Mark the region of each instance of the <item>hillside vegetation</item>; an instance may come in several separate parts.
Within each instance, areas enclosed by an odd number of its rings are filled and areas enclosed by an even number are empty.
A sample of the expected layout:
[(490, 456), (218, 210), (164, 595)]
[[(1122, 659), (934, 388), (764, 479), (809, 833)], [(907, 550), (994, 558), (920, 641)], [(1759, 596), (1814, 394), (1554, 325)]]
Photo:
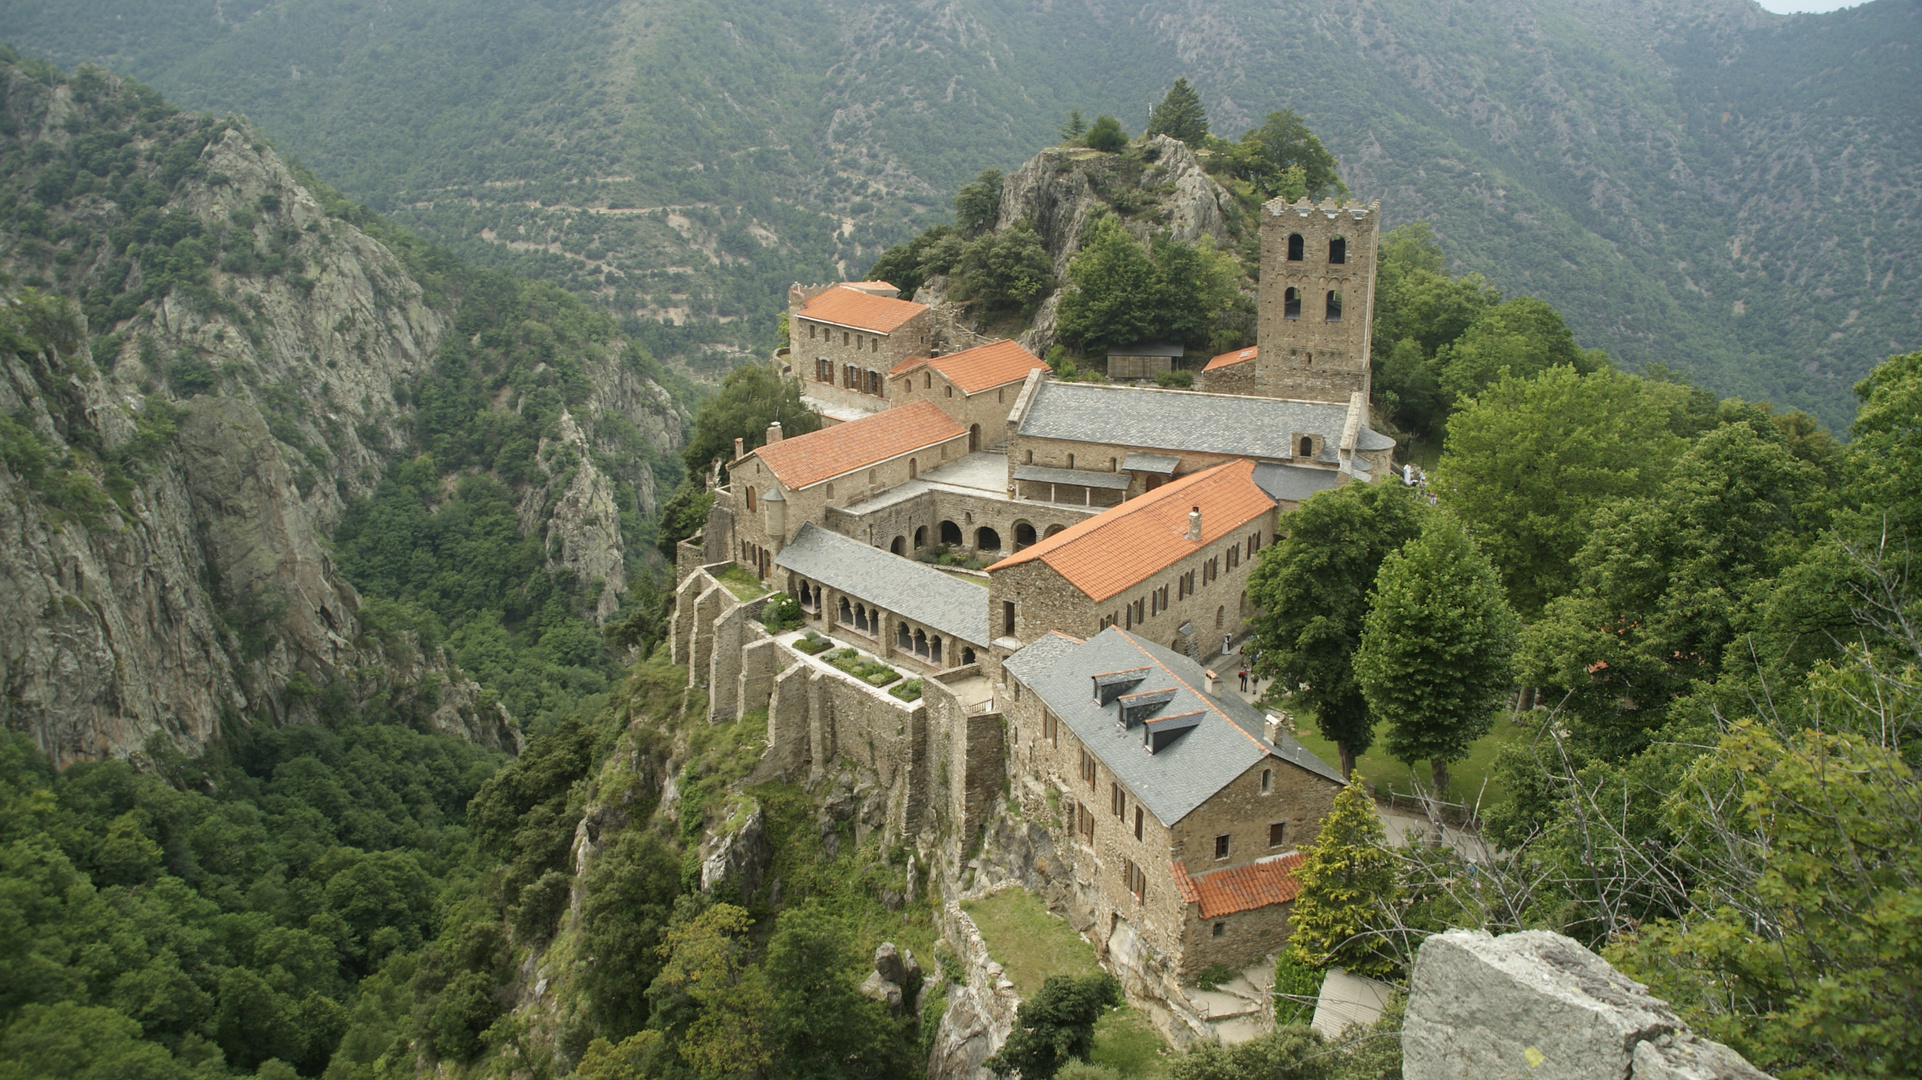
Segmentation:
[(850, 275), (945, 212), (949, 195), (983, 167), (1011, 168), (1052, 138), (1071, 107), (1118, 116), (1132, 133), (1177, 75), (1192, 79), (1221, 133), (1232, 136), (1291, 106), (1323, 136), (1357, 193), (1382, 198), (1391, 223), (1428, 219), (1455, 258), (1508, 292), (1540, 296), (1566, 313), (1580, 341), (1630, 366), (1667, 362), (1718, 390), (1810, 409), (1836, 427), (1850, 415), (1849, 386), (1883, 355), (1922, 342), (1922, 283), (1902, 253), (1918, 241), (1918, 134), (1905, 108), (1922, 31), (1914, 4), (1880, 0), (1826, 16), (1771, 16), (1739, 0), (1569, 6), (1534, 0), (1470, 6), (1347, 3), (1306, 13), (1268, 0), (1236, 0), (1201, 11), (1158, 0), (1133, 13), (968, 2), (943, 6), (588, 0), (523, 8), (465, 0), (425, 0), (373, 10), (346, 0), (59, 4), (6, 0), (0, 17), (14, 41), (68, 63), (90, 59), (143, 78), (192, 106), (243, 112), (347, 192), (474, 259), (510, 265), (607, 302), (661, 353), (723, 363), (736, 347), (768, 344), (785, 284)]

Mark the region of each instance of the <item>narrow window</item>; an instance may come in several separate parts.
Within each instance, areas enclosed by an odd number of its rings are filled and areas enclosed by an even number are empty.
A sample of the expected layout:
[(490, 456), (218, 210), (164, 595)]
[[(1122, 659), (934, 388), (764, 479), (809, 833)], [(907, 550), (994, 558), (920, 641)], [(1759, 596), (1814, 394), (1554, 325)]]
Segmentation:
[(1071, 470), (1075, 468), (1075, 455), (1071, 453), (1067, 455), (1067, 468)]
[(1004, 402), (1004, 389), (997, 389), (997, 403), (1001, 403)]
[(1313, 445), (1311, 437), (1304, 436), (1300, 440), (1299, 445), (1298, 456), (1308, 458), (1313, 456)]
[(1305, 242), (1302, 234), (1296, 233), (1289, 235), (1287, 249), (1287, 261), (1303, 261), (1305, 249)]
[(844, 331), (843, 336), (843, 342), (844, 346), (849, 345), (851, 336), (849, 332)]
[(1111, 812), (1118, 817), (1125, 817), (1125, 807), (1126, 797), (1118, 782), (1111, 782)]
[(1225, 859), (1229, 856), (1230, 848), (1230, 834), (1220, 834), (1215, 839), (1215, 860)]
[(1284, 292), (1284, 319), (1299, 320), (1301, 313), (1301, 294), (1299, 288), (1289, 287)]
[(1138, 805), (1134, 812), (1134, 836), (1138, 841), (1143, 839), (1143, 831), (1144, 819), (1143, 812)]
[(1025, 464), (1033, 464), (1033, 451), (1028, 449), (1025, 453)]
[(931, 388), (931, 373), (924, 372), (924, 388)]
[(1286, 822), (1272, 822), (1269, 827), (1269, 848), (1283, 846), (1285, 839), (1285, 828)]
[(918, 477), (918, 460), (912, 457), (909, 462), (908, 474), (910, 479), (914, 479)]
[(1011, 601), (1004, 601), (1002, 605), (1002, 631), (1005, 636), (1014, 636), (1015, 630), (1015, 604)]
[(946, 393), (945, 397), (952, 398), (954, 395), (954, 391), (953, 386), (950, 385), (945, 387)]
[(756, 493), (751, 487), (746, 490), (746, 507), (750, 512), (756, 510)]
[(1217, 938), (1225, 936), (1225, 922), (1214, 922), (1212, 925), (1212, 936)]
[(1264, 795), (1272, 791), (1272, 769), (1263, 769), (1261, 776), (1260, 790)]
[(1346, 258), (1346, 238), (1336, 237), (1329, 241), (1328, 263), (1333, 264), (1345, 264)]
[(808, 325), (810, 341), (817, 338), (817, 327), (812, 324)]
[(1331, 290), (1327, 292), (1325, 322), (1337, 322), (1342, 320), (1342, 296), (1340, 290)]

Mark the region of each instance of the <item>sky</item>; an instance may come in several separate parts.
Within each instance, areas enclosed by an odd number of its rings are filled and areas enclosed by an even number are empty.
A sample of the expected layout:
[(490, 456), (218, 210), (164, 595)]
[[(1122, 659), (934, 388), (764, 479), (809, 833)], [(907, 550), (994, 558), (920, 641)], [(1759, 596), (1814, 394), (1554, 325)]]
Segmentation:
[(1769, 11), (1781, 14), (1803, 12), (1826, 12), (1848, 7), (1855, 6), (1864, 0), (1758, 0), (1760, 6)]

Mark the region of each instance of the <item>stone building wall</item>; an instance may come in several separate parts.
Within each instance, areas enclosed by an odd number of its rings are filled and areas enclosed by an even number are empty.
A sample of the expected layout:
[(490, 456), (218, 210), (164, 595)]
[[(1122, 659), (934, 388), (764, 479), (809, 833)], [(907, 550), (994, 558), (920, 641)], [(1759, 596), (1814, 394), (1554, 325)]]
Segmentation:
[[(1039, 558), (990, 572), (990, 615), (993, 635), (1003, 635), (1005, 604), (1014, 603), (1014, 637), (1026, 644), (1054, 630), (1085, 640), (1101, 630), (1104, 618), (1199, 661), (1221, 654), (1223, 636), (1240, 637), (1253, 613), (1244, 593), (1256, 559), (1251, 552), (1274, 542), (1276, 520), (1272, 512), (1248, 523), (1233, 535), (1214, 542), (1115, 596), (1097, 604)], [(1219, 575), (1204, 585), (1202, 567), (1210, 559), (1218, 560)], [(1178, 578), (1192, 571), (1196, 592), (1183, 597)], [(1168, 606), (1157, 611), (1150, 592), (1166, 586)], [(1140, 600), (1143, 619), (1131, 619), (1126, 606)], [(1195, 627), (1192, 636), (1178, 632), (1185, 623)], [(1229, 548), (1237, 551), (1236, 564), (1230, 565)]]
[[(897, 538), (902, 542), (899, 553), (910, 556), (943, 542), (944, 526), (951, 523), (961, 539), (957, 547), (962, 553), (987, 555), (1013, 553), (1026, 525), (1036, 540), (1100, 512), (1098, 508), (1069, 507), (1014, 501), (930, 486), (916, 495), (828, 509), (823, 523), (829, 529), (872, 546), (892, 551)], [(991, 529), (998, 547), (981, 548), (982, 528)]]
[[(790, 367), (803, 382), (804, 392), (821, 399), (867, 411), (879, 411), (889, 407), (888, 374), (894, 366), (918, 356), (925, 356), (931, 344), (933, 314), (925, 310), (888, 334), (822, 322), (802, 316), (792, 296), (790, 300)], [(856, 369), (860, 385), (848, 387), (846, 373), (850, 364)], [(831, 364), (831, 378), (823, 381), (819, 363), (824, 359)]]
[[(1318, 834), (1320, 823), (1331, 810), (1339, 783), (1277, 758), (1269, 758), (1248, 770), (1177, 824), (1174, 831), (1172, 852), (1194, 876), (1212, 870), (1244, 865), (1269, 856), (1307, 848)], [(1283, 844), (1269, 848), (1267, 829), (1274, 822), (1288, 823)], [(1214, 859), (1215, 838), (1220, 835), (1231, 836), (1228, 858)], [(1263, 771), (1271, 772), (1269, 791), (1261, 791)]]
[[(1192, 916), (1184, 924), (1179, 978), (1184, 984), (1191, 983), (1204, 971), (1216, 963), (1236, 972), (1282, 948), (1289, 941), (1294, 903), (1290, 901), (1226, 915), (1210, 920), (1200, 918), (1195, 905), (1187, 905)], [(1220, 936), (1215, 935), (1213, 927), (1218, 924), (1224, 929)]]
[(1256, 381), (1257, 361), (1247, 360), (1200, 373), (1196, 387), (1197, 391), (1226, 394), (1251, 395), (1256, 394)]
[[(1258, 339), (1261, 351), (1255, 361), (1255, 394), (1267, 397), (1347, 404), (1351, 394), (1358, 391), (1369, 401), (1372, 387), (1370, 345), (1380, 214), (1379, 203), (1339, 207), (1330, 199), (1316, 205), (1305, 199), (1292, 205), (1276, 198), (1262, 208), (1260, 229), (1262, 257), (1258, 302)], [(1330, 291), (1341, 293), (1342, 305), (1339, 321), (1327, 321), (1325, 304)], [(1330, 242), (1344, 240), (1344, 262), (1331, 263)], [(1289, 317), (1287, 290), (1299, 290), (1299, 314)], [(1288, 259), (1291, 236), (1302, 237), (1300, 259)]]
[(931, 401), (966, 429), (972, 429), (975, 450), (983, 450), (1004, 443), (1007, 435), (1007, 420), (1023, 385), (1021, 380), (968, 394), (939, 371), (931, 367), (924, 367), (887, 380), (889, 405), (909, 404), (917, 400)]

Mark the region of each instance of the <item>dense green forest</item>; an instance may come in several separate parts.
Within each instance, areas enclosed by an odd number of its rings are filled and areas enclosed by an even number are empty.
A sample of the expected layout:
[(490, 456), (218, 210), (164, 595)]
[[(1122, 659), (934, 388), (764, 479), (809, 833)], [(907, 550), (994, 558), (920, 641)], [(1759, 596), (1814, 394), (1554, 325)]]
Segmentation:
[(1455, 260), (1507, 292), (1540, 296), (1563, 313), (1581, 341), (1631, 367), (1666, 362), (1713, 390), (1807, 409), (1838, 430), (1852, 413), (1848, 388), (1882, 357), (1922, 341), (1918, 279), (1902, 254), (1915, 241), (1917, 140), (1904, 110), (1919, 32), (1912, 3), (1880, 0), (1837, 13), (1786, 17), (1685, 3), (1443, 8), (1413, 3), (1301, 13), (1260, 0), (1215, 5), (1204, 17), (1158, 2), (1131, 16), (975, 0), (942, 17), (908, 5), (879, 4), (860, 19), (823, 18), (813, 5), (580, 0), (531, 8), (436, 0), (368, 10), (353, 0), (46, 4), (13, 0), (0, 8), (12, 39), (68, 63), (91, 59), (145, 79), (191, 106), (242, 112), (352, 195), (479, 262), (511, 266), (606, 303), (658, 353), (716, 367), (745, 347), (765, 347), (787, 282), (857, 275), (883, 250), (938, 221), (950, 193), (985, 166), (1014, 167), (1076, 107), (1138, 131), (1170, 82), (1185, 75), (1228, 136), (1291, 107), (1320, 132), (1360, 195), (1382, 198), (1391, 222), (1429, 220)]

